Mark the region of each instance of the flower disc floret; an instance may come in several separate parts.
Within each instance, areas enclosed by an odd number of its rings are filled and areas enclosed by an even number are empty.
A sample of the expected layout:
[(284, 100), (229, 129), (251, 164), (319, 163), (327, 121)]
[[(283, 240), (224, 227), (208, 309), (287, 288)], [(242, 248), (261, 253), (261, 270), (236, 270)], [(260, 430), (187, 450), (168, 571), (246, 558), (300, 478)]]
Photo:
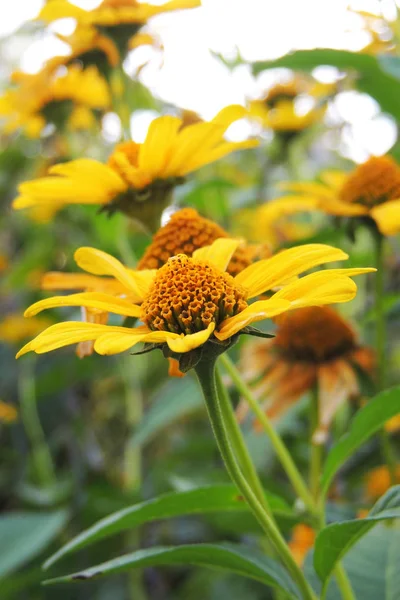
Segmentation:
[(247, 307), (245, 290), (235, 283), (231, 276), (218, 270), (209, 263), (195, 260), (181, 254), (172, 258), (159, 270), (149, 293), (142, 305), (142, 321), (153, 331), (167, 331), (179, 334), (190, 334), (205, 330), (212, 322), (217, 326), (225, 319), (241, 312)]
[(355, 335), (351, 327), (334, 311), (328, 307), (306, 307), (276, 318), (278, 325), (274, 345), (278, 351), (283, 353), (288, 359), (321, 363), (343, 356), (356, 347)]
[(368, 207), (372, 207), (393, 199), (400, 198), (400, 170), (398, 166), (392, 158), (388, 156), (372, 157), (364, 163), (360, 165), (350, 174), (340, 190), (340, 199), (345, 202), (362, 204)]

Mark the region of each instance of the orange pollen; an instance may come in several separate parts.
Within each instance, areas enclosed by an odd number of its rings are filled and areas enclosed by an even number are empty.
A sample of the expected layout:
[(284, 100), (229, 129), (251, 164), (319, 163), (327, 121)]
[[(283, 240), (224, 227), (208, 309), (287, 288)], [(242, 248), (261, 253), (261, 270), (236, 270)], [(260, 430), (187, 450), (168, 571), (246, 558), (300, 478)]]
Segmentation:
[(167, 263), (159, 269), (149, 294), (142, 305), (142, 321), (152, 330), (169, 331), (175, 333), (191, 334), (205, 329), (213, 322), (218, 326), (223, 320), (244, 310), (247, 306), (245, 299), (245, 291), (235, 283), (231, 276), (218, 270), (209, 264), (191, 259), (182, 253), (169, 259)]
[[(229, 237), (227, 232), (214, 222), (202, 217), (193, 208), (185, 208), (174, 213), (168, 223), (158, 230), (149, 246), (138, 264), (138, 269), (157, 269), (164, 265), (170, 257), (180, 254), (191, 256), (195, 250), (211, 244), (217, 239)], [(248, 247), (241, 247), (236, 250), (227, 268), (227, 272), (234, 276), (251, 264), (254, 251)]]
[(387, 156), (381, 157), (372, 157), (362, 164), (357, 167), (348, 177), (340, 191), (340, 196), (341, 200), (349, 203), (356, 203), (365, 205), (369, 207), (400, 197), (400, 169), (393, 159)]
[(286, 356), (289, 360), (319, 363), (326, 362), (345, 355), (356, 348), (355, 336), (353, 331), (347, 323), (334, 311), (328, 307), (308, 307), (295, 310), (275, 319), (278, 325), (276, 336), (273, 341), (274, 348)]

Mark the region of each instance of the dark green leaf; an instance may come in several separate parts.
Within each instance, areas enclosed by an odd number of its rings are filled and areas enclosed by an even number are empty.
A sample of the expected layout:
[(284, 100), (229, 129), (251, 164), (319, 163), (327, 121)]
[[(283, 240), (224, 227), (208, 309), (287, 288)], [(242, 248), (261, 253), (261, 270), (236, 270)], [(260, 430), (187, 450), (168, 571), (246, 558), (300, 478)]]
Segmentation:
[[(45, 563), (46, 568), (67, 554), (78, 550), (104, 538), (135, 527), (147, 522), (184, 515), (231, 511), (240, 512), (247, 511), (248, 507), (233, 485), (218, 485), (214, 486), (207, 486), (187, 491), (168, 493), (151, 500), (134, 505), (112, 514), (101, 520), (66, 544)], [(273, 511), (288, 514), (292, 513), (289, 507), (280, 497), (268, 493), (267, 498)]]
[(161, 565), (193, 565), (209, 567), (213, 569), (220, 569), (254, 579), (268, 586), (280, 589), (292, 599), (300, 597), (296, 592), (292, 582), (281, 566), (273, 560), (268, 557), (261, 555), (242, 546), (231, 544), (194, 544), (175, 547), (158, 547), (134, 552), (78, 572), (46, 581), (46, 584), (64, 583), (91, 579), (97, 577), (124, 572), (134, 568)]
[(367, 440), (382, 427), (387, 420), (400, 413), (400, 386), (399, 386), (380, 393), (356, 414), (351, 423), (349, 432), (341, 438), (328, 455), (322, 475), (321, 484), (323, 493), (326, 493), (334, 476), (342, 464)]
[(323, 583), (328, 579), (337, 563), (351, 548), (360, 538), (364, 535), (379, 521), (400, 517), (400, 486), (395, 486), (388, 491), (374, 506), (367, 517), (363, 519), (352, 520), (333, 524), (328, 526), (321, 531), (317, 537), (315, 545), (314, 560), (314, 566), (317, 573)]
[(398, 77), (398, 65), (392, 62), (366, 54), (354, 53), (347, 50), (321, 49), (297, 51), (272, 61), (256, 63), (252, 66), (254, 73), (259, 73), (267, 69), (284, 67), (296, 70), (311, 70), (321, 65), (330, 65), (342, 70), (355, 70), (358, 74), (356, 85), (360, 91), (367, 93), (376, 99), (383, 110), (393, 115), (396, 119), (400, 121), (400, 104), (398, 100), (400, 93), (400, 81)]
[(0, 518), (0, 578), (14, 571), (27, 562), (39, 554), (59, 533), (66, 522), (68, 514), (65, 510), (54, 512), (15, 512), (6, 514)]

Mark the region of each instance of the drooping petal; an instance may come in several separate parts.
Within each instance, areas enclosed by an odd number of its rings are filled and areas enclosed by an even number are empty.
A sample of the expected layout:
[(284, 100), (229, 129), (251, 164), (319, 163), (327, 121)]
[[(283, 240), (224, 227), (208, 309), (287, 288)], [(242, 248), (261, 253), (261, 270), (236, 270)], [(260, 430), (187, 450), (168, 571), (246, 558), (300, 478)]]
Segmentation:
[(98, 338), (94, 344), (94, 348), (96, 352), (102, 355), (109, 355), (123, 352), (132, 347), (136, 344), (141, 342), (156, 343), (162, 343), (166, 341), (169, 336), (174, 336), (179, 337), (179, 334), (170, 334), (169, 332), (159, 331), (154, 332), (144, 326), (133, 329), (125, 328), (125, 332), (111, 330)]
[(343, 260), (348, 258), (347, 254), (341, 250), (327, 245), (319, 244), (309, 244), (285, 250), (270, 258), (256, 262), (251, 265), (238, 274), (235, 278), (235, 282), (245, 287), (248, 291), (248, 298), (252, 298), (259, 294), (271, 289), (299, 274), (318, 265), (329, 262)]
[(134, 302), (141, 302), (148, 288), (144, 284), (143, 277), (136, 278), (135, 272), (128, 269), (118, 260), (114, 257), (98, 249), (87, 247), (82, 247), (76, 251), (74, 257), (77, 264), (84, 270), (95, 275), (110, 275), (114, 277), (135, 294)]
[(226, 238), (219, 238), (209, 245), (194, 251), (192, 257), (196, 260), (208, 262), (220, 270), (225, 271), (234, 253), (242, 242), (241, 240)]
[(173, 334), (168, 334), (166, 341), (169, 347), (173, 352), (180, 353), (185, 353), (190, 351), (204, 344), (209, 338), (213, 332), (215, 328), (215, 323), (210, 323), (207, 329), (191, 334), (178, 337), (172, 337)]
[(248, 325), (255, 322), (275, 316), (291, 309), (291, 305), (289, 301), (283, 300), (275, 301), (273, 298), (269, 300), (255, 302), (238, 314), (223, 321), (218, 331), (215, 331), (214, 336), (223, 341), (235, 334)]
[(107, 165), (95, 160), (86, 158), (84, 158), (55, 165), (49, 169), (49, 173), (55, 174), (76, 180), (81, 180), (85, 182), (89, 180), (95, 185), (110, 190), (110, 193), (120, 193), (126, 190), (126, 184), (117, 173), (117, 172)]
[(45, 299), (37, 302), (32, 305), (25, 311), (24, 316), (29, 317), (33, 316), (46, 309), (62, 306), (77, 306), (94, 309), (126, 316), (137, 317), (141, 316), (141, 311), (140, 307), (126, 300), (111, 295), (98, 292), (85, 292), (63, 296), (59, 296)]
[(400, 230), (400, 199), (383, 203), (375, 207), (371, 211), (371, 215), (376, 222), (381, 233), (388, 236), (397, 234)]
[[(100, 324), (70, 321), (53, 325), (46, 329), (35, 338), (27, 344), (16, 354), (16, 359), (30, 351), (33, 351), (39, 354), (51, 351), (62, 347), (81, 342), (95, 340), (109, 329), (109, 326)], [(120, 327), (121, 330), (127, 329)]]

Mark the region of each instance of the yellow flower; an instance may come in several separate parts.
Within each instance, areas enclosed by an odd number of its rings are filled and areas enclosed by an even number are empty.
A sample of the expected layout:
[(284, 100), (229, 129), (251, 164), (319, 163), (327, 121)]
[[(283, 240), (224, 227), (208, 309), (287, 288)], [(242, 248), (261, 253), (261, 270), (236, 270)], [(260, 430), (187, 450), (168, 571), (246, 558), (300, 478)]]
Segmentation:
[(151, 124), (145, 141), (141, 144), (132, 141), (118, 144), (108, 160), (108, 164), (104, 164), (92, 159), (80, 159), (54, 166), (49, 169), (50, 176), (24, 183), (19, 186), (20, 195), (13, 203), (14, 208), (19, 209), (35, 206), (51, 205), (60, 209), (67, 204), (83, 204), (100, 205), (110, 213), (120, 210), (139, 220), (150, 228), (157, 229), (161, 212), (168, 205), (173, 188), (182, 181), (186, 175), (237, 150), (256, 146), (258, 142), (254, 140), (239, 142), (226, 142), (223, 137), (230, 124), (246, 115), (246, 110), (240, 106), (231, 106), (222, 110), (212, 121), (193, 124), (182, 129), (182, 121), (179, 117), (163, 116), (155, 119)]
[(120, 61), (120, 54), (116, 45), (109, 36), (104, 35), (101, 31), (92, 26), (77, 26), (74, 32), (70, 36), (65, 36), (58, 34), (59, 39), (70, 46), (70, 54), (66, 56), (56, 58), (55, 61), (62, 61), (63, 64), (67, 64), (79, 59), (85, 66), (93, 64), (100, 68), (103, 63), (105, 57), (107, 64), (111, 67), (116, 67)]
[[(320, 264), (349, 258), (340, 250), (326, 245), (313, 244), (286, 250), (271, 258), (253, 263), (234, 278), (224, 271), (241, 241), (228, 239), (217, 240), (209, 246), (196, 250), (190, 258), (183, 254), (170, 258), (166, 264), (157, 271), (131, 271), (110, 255), (92, 248), (80, 248), (75, 254), (75, 260), (81, 268), (94, 275), (112, 276), (128, 289), (134, 298), (118, 298), (108, 293), (90, 292), (51, 298), (35, 303), (24, 314), (32, 317), (44, 309), (59, 306), (78, 306), (141, 319), (144, 325), (132, 329), (121, 326), (110, 326), (94, 323), (68, 322), (57, 324), (47, 329), (21, 349), (18, 356), (30, 351), (42, 353), (83, 341), (95, 341), (94, 350), (100, 354), (113, 354), (122, 352), (141, 342), (162, 346), (176, 357), (201, 347), (210, 339), (213, 346), (221, 342), (225, 348), (233, 336), (246, 331), (246, 327), (256, 322), (302, 306), (311, 306), (350, 301), (355, 295), (357, 287), (350, 277), (375, 269), (332, 269), (313, 273), (299, 279), (294, 279), (297, 275)], [(248, 304), (248, 300), (278, 286), (282, 287), (271, 298)]]
[(0, 272), (4, 271), (4, 270), (8, 269), (9, 265), (9, 262), (7, 256), (3, 254), (0, 254)]
[(289, 206), (292, 212), (317, 209), (332, 215), (351, 217), (367, 217), (374, 220), (378, 228), (383, 235), (392, 235), (400, 231), (400, 169), (393, 159), (388, 156), (372, 157), (354, 169), (349, 175), (341, 172), (327, 171), (320, 175), (321, 182), (290, 182), (280, 185), (291, 195), (281, 197), (269, 203), (265, 210), (276, 216), (281, 211), (284, 215)]
[(314, 530), (310, 526), (303, 524), (298, 524), (293, 529), (292, 535), (288, 545), (295, 560), (298, 565), (302, 566), (308, 552), (314, 545), (316, 535)]
[[(373, 501), (382, 496), (391, 486), (391, 478), (386, 464), (375, 468), (366, 475), (366, 495), (369, 500)], [(397, 465), (396, 470), (396, 480), (400, 485), (400, 465)]]
[(348, 11), (358, 16), (362, 21), (362, 25), (361, 30), (369, 35), (370, 41), (359, 51), (362, 53), (377, 55), (375, 54), (394, 53), (396, 50), (396, 38), (393, 26), (393, 24), (386, 20), (383, 16), (365, 11), (348, 8)]
[[(286, 83), (280, 83), (271, 88), (262, 100), (252, 100), (249, 105), (249, 113), (266, 127), (272, 129), (278, 133), (291, 135), (307, 128), (322, 119), (325, 112), (324, 100), (333, 92), (333, 86), (325, 86), (296, 75), (292, 80)], [(300, 111), (295, 100), (301, 96), (313, 101), (312, 107), (305, 111)]]
[[(48, 65), (42, 69), (39, 73), (32, 75), (20, 72), (15, 72), (12, 79), (17, 86), (5, 92), (0, 99), (0, 116), (6, 120), (4, 127), (5, 132), (9, 133), (23, 127), (29, 137), (38, 137), (47, 122), (73, 126), (77, 124), (77, 114), (74, 110), (85, 110), (87, 123), (89, 109), (106, 110), (110, 105), (110, 95), (106, 81), (100, 76), (96, 68), (92, 66), (84, 70), (78, 65), (69, 66), (66, 72), (58, 72)], [(80, 112), (80, 126), (82, 126), (82, 112)], [(90, 120), (89, 126), (94, 122)]]
[[(321, 443), (325, 441), (328, 429), (337, 410), (345, 401), (360, 394), (355, 366), (369, 375), (373, 374), (374, 358), (371, 350), (358, 344), (355, 334), (350, 325), (328, 306), (302, 308), (277, 318), (277, 328), (275, 337), (270, 340), (255, 340), (244, 346), (242, 356), (242, 371), (246, 379), (256, 382), (254, 389), (257, 398), (264, 402), (265, 408), (271, 418), (280, 417), (298, 400), (307, 392), (317, 385), (319, 392), (319, 423), (315, 435), (315, 443)], [(247, 404), (243, 402), (239, 405), (238, 414), (241, 420), (247, 413)]]
[(14, 423), (18, 418), (18, 413), (16, 409), (13, 405), (6, 403), (0, 400), (0, 423), (4, 423), (9, 424)]
[(141, 3), (134, 0), (104, 0), (98, 7), (88, 11), (70, 3), (66, 0), (53, 0), (50, 2), (46, 3), (37, 18), (50, 23), (58, 19), (71, 18), (75, 18), (79, 25), (92, 25), (110, 27), (125, 24), (143, 24), (150, 18), (156, 15), (172, 11), (197, 7), (201, 5), (200, 0), (172, 0), (160, 5)]
[(10, 314), (3, 319), (0, 323), (0, 340), (1, 340), (7, 343), (17, 343), (24, 339), (32, 336), (43, 330), (44, 327), (48, 327), (51, 323), (51, 320), (44, 318), (38, 318), (26, 321), (21, 314)]

